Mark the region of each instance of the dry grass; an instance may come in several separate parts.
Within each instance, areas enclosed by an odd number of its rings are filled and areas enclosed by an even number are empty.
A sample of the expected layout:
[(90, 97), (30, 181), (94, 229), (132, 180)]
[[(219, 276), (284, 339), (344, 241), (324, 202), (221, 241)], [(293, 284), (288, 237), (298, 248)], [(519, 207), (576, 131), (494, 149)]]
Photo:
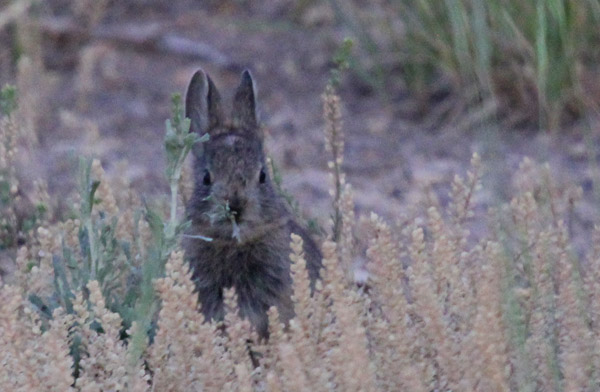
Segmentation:
[[(468, 391), (596, 391), (600, 365), (597, 343), (599, 333), (597, 302), (600, 292), (597, 282), (600, 250), (594, 248), (584, 262), (572, 253), (563, 219), (577, 192), (556, 194), (547, 168), (526, 159), (515, 177), (516, 194), (509, 205), (486, 216), (476, 216), (473, 210), (483, 162), (474, 154), (468, 176), (454, 178), (451, 202), (445, 210), (431, 205), (426, 216), (395, 229), (373, 213), (368, 221), (367, 285), (360, 288), (350, 279), (353, 260), (359, 256), (353, 235), (355, 222), (351, 189), (343, 180), (336, 205), (340, 219), (339, 240), (324, 240), (322, 278), (311, 291), (300, 238), (292, 235), (290, 246), (296, 315), (287, 328), (279, 323), (276, 308), (270, 310), (270, 341), (259, 342), (247, 321), (239, 318), (234, 291), (227, 292), (227, 313), (223, 324), (203, 321), (190, 272), (181, 252), (173, 251), (164, 267), (164, 276), (153, 283), (160, 302), (153, 333), (140, 327), (116, 301), (124, 300), (132, 275), (115, 275), (117, 280), (107, 280), (102, 267), (120, 270), (144, 263), (157, 238), (143, 232), (149, 223), (135, 215), (136, 201), (126, 184), (111, 185), (98, 162), (89, 166), (89, 177), (98, 182), (92, 211), (77, 218), (60, 222), (43, 221), (33, 234), (34, 241), (18, 251), (15, 285), (2, 284), (0, 294), (1, 381), (15, 390), (142, 391), (146, 390), (187, 391), (195, 390), (286, 391), (320, 390), (361, 391), (418, 391), (441, 390)], [(105, 261), (108, 245), (80, 234), (87, 224), (101, 237), (110, 226), (100, 224), (112, 220), (117, 237), (129, 244), (129, 258), (114, 250), (112, 264)], [(469, 221), (486, 218), (493, 228), (489, 237), (475, 244), (468, 231)], [(85, 281), (73, 273), (87, 260), (82, 246), (99, 267)], [(70, 277), (58, 276), (57, 259), (71, 253)], [(337, 128), (336, 144), (344, 140), (338, 117), (327, 115), (329, 129)], [(18, 124), (9, 116), (3, 117), (5, 135)], [(50, 299), (51, 316), (33, 299)], [(48, 203), (48, 196), (40, 186), (36, 203)], [(330, 105), (340, 105), (331, 89), (326, 100)], [(66, 295), (65, 284), (80, 284)], [(10, 155), (5, 151), (2, 162), (10, 162)], [(341, 169), (331, 164), (332, 174)], [(154, 343), (147, 346), (150, 332)]]

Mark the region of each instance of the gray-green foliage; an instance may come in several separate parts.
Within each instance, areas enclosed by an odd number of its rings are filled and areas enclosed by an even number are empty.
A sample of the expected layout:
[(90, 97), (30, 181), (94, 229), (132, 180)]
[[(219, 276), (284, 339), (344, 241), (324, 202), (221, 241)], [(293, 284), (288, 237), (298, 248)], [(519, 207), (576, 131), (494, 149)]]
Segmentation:
[(204, 142), (208, 140), (208, 133), (201, 137), (197, 134), (190, 131), (190, 119), (184, 118), (180, 94), (174, 94), (172, 98), (172, 107), (173, 115), (172, 119), (166, 121), (166, 133), (164, 142), (167, 161), (166, 170), (166, 176), (170, 186), (171, 192), (171, 213), (169, 225), (167, 227), (169, 236), (174, 238), (177, 230), (176, 213), (178, 185), (181, 175), (183, 164), (187, 156), (195, 144), (200, 142)]
[(201, 136), (190, 131), (190, 119), (184, 118), (180, 95), (174, 94), (172, 100), (172, 119), (166, 121), (165, 149), (166, 153), (166, 176), (171, 189), (170, 216), (168, 222), (156, 212), (147, 208), (146, 217), (151, 229), (153, 239), (147, 258), (142, 267), (141, 285), (140, 294), (133, 311), (134, 315), (133, 319), (137, 322), (139, 327), (132, 338), (133, 347), (131, 360), (135, 362), (141, 357), (146, 345), (146, 337), (152, 335), (152, 324), (154, 316), (158, 308), (158, 300), (153, 287), (153, 281), (164, 274), (164, 266), (170, 254), (176, 247), (178, 236), (187, 228), (187, 222), (180, 222), (177, 218), (178, 185), (185, 159), (196, 143), (208, 141), (208, 135)]
[[(144, 220), (148, 223), (152, 237), (150, 244), (143, 244), (147, 251), (143, 260), (135, 260), (142, 255), (132, 253), (134, 248), (139, 249), (139, 245), (117, 237), (117, 217), (107, 215), (103, 210), (97, 211), (100, 204), (95, 194), (101, 183), (91, 177), (91, 159), (80, 158), (78, 188), (81, 202), (77, 217), (80, 222), (78, 241), (81, 254), (74, 254), (75, 250), (63, 243), (62, 253), (52, 255), (54, 274), (54, 293), (44, 298), (30, 294), (30, 301), (47, 317), (51, 317), (52, 310), (61, 306), (69, 312), (73, 311), (72, 301), (77, 291), (84, 290), (90, 279), (98, 281), (109, 309), (120, 314), (126, 329), (135, 321), (138, 326), (136, 335), (131, 338), (133, 362), (138, 360), (153, 332), (153, 321), (159, 306), (153, 285), (155, 279), (163, 276), (165, 264), (170, 254), (177, 246), (178, 237), (187, 225), (177, 218), (177, 186), (186, 157), (196, 143), (208, 140), (189, 131), (190, 121), (183, 117), (180, 95), (174, 95), (172, 102), (173, 118), (166, 122), (165, 148), (166, 154), (166, 175), (171, 191), (170, 217), (165, 217), (147, 205), (134, 213), (134, 234), (137, 238), (140, 221)], [(76, 343), (73, 348), (75, 357), (78, 357)]]
[(6, 116), (10, 115), (17, 107), (17, 91), (15, 86), (7, 84), (0, 91), (0, 114)]
[(354, 45), (354, 41), (349, 38), (345, 38), (343, 42), (338, 49), (333, 57), (333, 61), (335, 66), (331, 68), (330, 73), (330, 77), (328, 83), (337, 88), (340, 84), (340, 80), (344, 72), (350, 68), (350, 64), (352, 52), (352, 49)]
[(79, 249), (73, 249), (63, 242), (61, 253), (52, 254), (52, 264), (54, 272), (54, 292), (50, 296), (43, 298), (33, 294), (29, 298), (45, 316), (50, 317), (53, 309), (60, 306), (72, 313), (72, 301), (75, 297), (75, 292), (83, 290), (90, 280), (98, 281), (108, 305), (111, 309), (121, 314), (127, 323), (131, 321), (131, 308), (135, 300), (136, 287), (132, 286), (125, 288), (119, 286), (125, 274), (132, 277), (138, 274), (136, 264), (132, 261), (131, 244), (127, 241), (118, 238), (116, 234), (117, 224), (117, 217), (105, 215), (104, 211), (99, 211), (97, 215), (93, 214), (94, 208), (99, 201), (94, 197), (100, 183), (91, 178), (91, 160), (81, 157), (79, 166), (78, 187), (81, 202), (77, 217), (81, 223), (78, 234)]

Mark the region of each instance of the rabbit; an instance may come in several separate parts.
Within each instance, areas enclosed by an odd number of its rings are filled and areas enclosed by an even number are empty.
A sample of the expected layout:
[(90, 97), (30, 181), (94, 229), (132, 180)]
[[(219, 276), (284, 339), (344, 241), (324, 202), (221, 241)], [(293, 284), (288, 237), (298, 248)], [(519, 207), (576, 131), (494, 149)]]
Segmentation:
[(321, 267), (321, 253), (316, 243), (288, 209), (284, 200), (275, 189), (267, 169), (263, 145), (263, 133), (258, 123), (256, 109), (256, 93), (253, 78), (248, 70), (244, 71), (234, 96), (231, 116), (226, 116), (221, 103), (220, 95), (211, 78), (201, 69), (193, 75), (188, 87), (185, 104), (186, 116), (191, 122), (190, 131), (202, 135), (207, 132), (210, 139), (194, 151), (194, 191), (186, 206), (186, 214), (191, 223), (183, 244), (197, 290), (203, 313), (206, 319), (222, 320), (224, 315), (223, 290), (234, 286), (237, 295), (241, 316), (248, 319), (262, 338), (268, 338), (268, 320), (266, 312), (271, 306), (276, 306), (284, 323), (293, 317), (292, 282), (290, 275), (290, 234), (294, 233), (302, 237), (308, 272), (313, 286)]

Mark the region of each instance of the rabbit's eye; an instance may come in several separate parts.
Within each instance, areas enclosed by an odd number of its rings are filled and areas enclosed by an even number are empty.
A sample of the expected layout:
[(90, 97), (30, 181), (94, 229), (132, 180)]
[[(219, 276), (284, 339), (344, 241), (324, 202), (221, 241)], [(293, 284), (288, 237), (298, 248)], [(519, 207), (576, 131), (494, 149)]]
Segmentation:
[(203, 183), (206, 187), (207, 186), (211, 185), (211, 178), (210, 174), (208, 170), (205, 170), (204, 176), (203, 179)]
[(260, 184), (264, 184), (266, 180), (266, 174), (264, 170), (265, 169), (261, 169), (259, 176), (259, 182)]

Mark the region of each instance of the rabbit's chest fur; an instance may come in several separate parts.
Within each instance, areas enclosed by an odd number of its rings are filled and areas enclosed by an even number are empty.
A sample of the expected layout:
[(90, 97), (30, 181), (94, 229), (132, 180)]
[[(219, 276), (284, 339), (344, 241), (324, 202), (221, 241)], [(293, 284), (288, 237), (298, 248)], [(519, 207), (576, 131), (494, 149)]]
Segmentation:
[[(314, 280), (318, 276), (319, 260), (317, 247), (306, 232), (290, 218), (287, 223), (248, 243), (239, 244), (234, 241), (222, 241), (208, 242), (196, 239), (188, 240), (185, 245), (189, 261), (193, 271), (193, 278), (197, 288), (202, 310), (207, 319), (221, 320), (224, 315), (223, 290), (229, 288), (235, 288), (242, 317), (248, 318), (261, 336), (267, 336), (268, 322), (266, 311), (272, 306), (276, 306), (283, 320), (289, 320), (293, 315), (293, 306), (291, 301), (292, 281), (290, 276), (289, 247), (290, 233), (295, 232), (305, 239), (305, 249), (310, 277)], [(192, 230), (201, 230), (202, 225), (193, 225)]]

